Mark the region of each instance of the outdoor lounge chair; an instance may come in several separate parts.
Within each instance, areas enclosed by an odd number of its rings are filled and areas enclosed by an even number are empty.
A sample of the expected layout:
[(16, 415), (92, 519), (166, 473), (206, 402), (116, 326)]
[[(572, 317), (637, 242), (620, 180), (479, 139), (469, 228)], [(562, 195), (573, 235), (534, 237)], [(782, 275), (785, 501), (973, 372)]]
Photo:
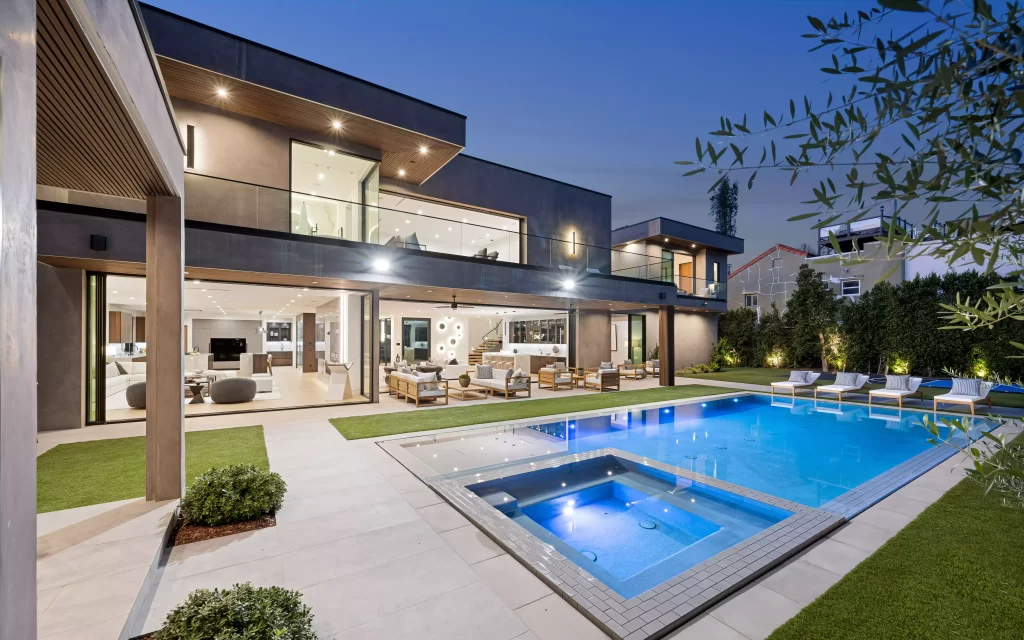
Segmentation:
[(646, 372), (645, 365), (639, 364), (633, 364), (627, 360), (617, 366), (621, 377), (636, 379), (642, 379), (646, 377)]
[(789, 380), (780, 382), (772, 382), (771, 387), (773, 396), (777, 390), (789, 390), (794, 397), (795, 393), (798, 388), (809, 387), (821, 376), (820, 372), (802, 371), (791, 371)]
[(645, 366), (645, 370), (647, 374), (652, 376), (656, 376), (660, 375), (660, 360), (654, 359), (656, 360), (648, 360)]
[(933, 410), (937, 410), (939, 403), (965, 404), (970, 407), (971, 415), (975, 415), (975, 404), (987, 400), (988, 407), (991, 408), (991, 400), (989, 393), (993, 387), (994, 383), (973, 379), (954, 378), (952, 387), (949, 393), (938, 395), (933, 398)]
[(613, 390), (617, 391), (620, 390), (620, 374), (618, 368), (612, 368), (602, 367), (600, 368), (592, 368), (585, 369), (584, 387), (587, 389), (593, 389), (601, 392)]
[(553, 390), (574, 388), (574, 384), (572, 374), (566, 369), (560, 369), (552, 367), (545, 367), (538, 370), (538, 389), (547, 387)]
[(847, 393), (861, 389), (863, 385), (867, 383), (869, 376), (862, 374), (842, 372), (837, 373), (835, 383), (814, 388), (814, 396), (816, 399), (819, 393), (836, 393), (840, 402), (842, 399), (842, 393)]
[(869, 406), (872, 402), (872, 400), (881, 398), (890, 399), (897, 399), (899, 407), (902, 407), (902, 399), (917, 394), (923, 401), (923, 392), (919, 390), (923, 378), (917, 377), (909, 377), (906, 388), (901, 388), (892, 381), (892, 377), (887, 376), (887, 384), (886, 388), (880, 389), (874, 389), (869, 391)]

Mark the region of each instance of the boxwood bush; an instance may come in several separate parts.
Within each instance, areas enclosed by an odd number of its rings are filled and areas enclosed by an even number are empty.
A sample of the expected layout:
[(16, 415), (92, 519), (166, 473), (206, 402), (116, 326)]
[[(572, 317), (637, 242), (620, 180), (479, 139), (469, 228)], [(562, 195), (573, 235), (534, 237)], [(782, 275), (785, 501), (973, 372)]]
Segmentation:
[(302, 603), (299, 593), (278, 587), (260, 588), (244, 583), (225, 590), (198, 589), (190, 593), (187, 599), (168, 614), (163, 628), (155, 634), (157, 640), (316, 640), (310, 608)]
[(215, 526), (247, 521), (276, 511), (282, 506), (286, 485), (279, 474), (261, 470), (253, 465), (232, 465), (227, 467), (211, 469), (196, 479), (188, 489), (181, 503), (181, 512), (188, 524)]

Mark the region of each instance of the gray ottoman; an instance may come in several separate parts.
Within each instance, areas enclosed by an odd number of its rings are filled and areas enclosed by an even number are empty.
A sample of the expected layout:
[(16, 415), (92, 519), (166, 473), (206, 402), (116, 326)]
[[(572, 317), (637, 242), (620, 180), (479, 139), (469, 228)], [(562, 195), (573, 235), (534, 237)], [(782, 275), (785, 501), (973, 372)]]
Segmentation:
[(146, 409), (146, 382), (137, 382), (128, 386), (126, 390), (126, 400), (129, 407), (137, 409)]
[(249, 378), (237, 377), (231, 377), (213, 382), (210, 387), (209, 397), (213, 402), (223, 404), (248, 402), (253, 400), (257, 391), (257, 385), (255, 381)]

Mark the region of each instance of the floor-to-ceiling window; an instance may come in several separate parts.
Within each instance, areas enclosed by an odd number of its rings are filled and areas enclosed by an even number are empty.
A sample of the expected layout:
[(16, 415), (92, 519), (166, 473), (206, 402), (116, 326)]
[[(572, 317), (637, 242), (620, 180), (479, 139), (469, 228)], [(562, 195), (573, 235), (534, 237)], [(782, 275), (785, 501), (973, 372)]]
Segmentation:
[(291, 147), (291, 224), (293, 233), (340, 238), (355, 241), (366, 241), (366, 223), (369, 218), (376, 218), (375, 209), (378, 203), (379, 163), (376, 161), (293, 140)]
[(645, 362), (646, 356), (646, 333), (645, 316), (638, 314), (629, 314), (629, 361), (635, 364)]
[(377, 218), (368, 218), (368, 242), (503, 262), (520, 262), (520, 219), (477, 210), (389, 193), (380, 193), (380, 208), (376, 210)]

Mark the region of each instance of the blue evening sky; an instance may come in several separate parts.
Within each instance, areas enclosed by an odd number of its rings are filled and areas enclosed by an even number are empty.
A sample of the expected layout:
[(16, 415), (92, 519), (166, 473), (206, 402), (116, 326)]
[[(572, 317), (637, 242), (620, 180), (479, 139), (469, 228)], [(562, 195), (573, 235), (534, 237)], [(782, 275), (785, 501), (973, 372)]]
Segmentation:
[[(613, 195), (613, 225), (618, 226), (660, 215), (710, 227), (707, 189), (714, 177), (683, 178), (675, 160), (694, 159), (694, 137), (716, 128), (719, 116), (750, 115), (752, 124), (760, 126), (763, 107), (779, 115), (793, 98), (807, 93), (824, 107), (824, 96), (834, 87), (818, 69), (830, 63), (826, 53), (809, 54), (807, 14), (824, 18), (873, 3), (728, 0), (693, 2), (425, 2), (328, 2), (249, 0), (149, 0), (162, 8), (467, 115), (466, 153)], [(799, 201), (810, 199), (811, 180), (802, 179), (789, 188), (787, 174), (760, 174), (753, 191), (747, 191), (744, 178), (740, 194), (739, 235), (745, 239), (747, 259), (778, 241), (796, 246), (816, 239), (807, 222), (787, 223), (788, 216), (807, 210)], [(735, 256), (730, 263), (738, 268), (745, 256)]]

